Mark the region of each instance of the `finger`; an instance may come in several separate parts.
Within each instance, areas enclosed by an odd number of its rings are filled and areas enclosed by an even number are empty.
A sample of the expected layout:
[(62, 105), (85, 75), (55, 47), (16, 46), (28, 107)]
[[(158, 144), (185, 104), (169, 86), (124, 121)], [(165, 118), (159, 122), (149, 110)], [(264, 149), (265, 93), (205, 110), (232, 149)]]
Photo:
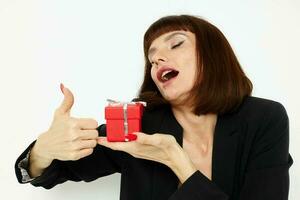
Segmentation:
[(107, 137), (99, 137), (98, 136), (97, 141), (99, 144), (103, 142), (103, 143), (106, 142), (107, 142)]
[(75, 142), (77, 143), (76, 146), (77, 147), (76, 150), (78, 150), (87, 149), (96, 147), (97, 143), (97, 141), (95, 140), (79, 140)]
[(128, 142), (108, 142), (106, 137), (99, 137), (98, 140), (98, 144), (114, 150), (123, 151), (137, 158), (145, 159), (159, 162), (159, 159), (156, 158), (150, 155), (148, 155), (144, 152), (152, 152), (154, 151), (153, 146), (147, 145), (141, 145), (134, 141)]
[(77, 160), (90, 155), (93, 153), (93, 148), (86, 148), (88, 149), (83, 149), (79, 151), (76, 153), (76, 157), (75, 160)]
[(98, 131), (96, 130), (79, 130), (79, 138), (82, 139), (92, 139), (96, 140), (98, 137)]
[(61, 85), (61, 89), (64, 95), (64, 98), (61, 104), (56, 110), (56, 114), (62, 115), (66, 114), (69, 115), (72, 107), (74, 103), (74, 97), (71, 91), (62, 84)]
[(141, 144), (157, 146), (161, 144), (162, 137), (161, 134), (157, 134), (149, 135), (142, 132), (135, 132), (134, 134), (138, 135), (137, 136), (137, 140), (135, 141)]
[(78, 128), (85, 130), (96, 129), (98, 126), (98, 122), (96, 120), (87, 118), (77, 118), (76, 121)]
[(127, 150), (130, 144), (132, 147), (132, 143), (135, 143), (133, 142), (111, 142), (107, 141), (107, 138), (105, 137), (98, 137), (97, 142), (98, 144), (109, 148), (115, 150), (123, 151), (127, 151)]
[(111, 142), (107, 141), (107, 137), (98, 137), (97, 142), (98, 144), (112, 149), (116, 150), (116, 146), (118, 145), (114, 144), (119, 142)]

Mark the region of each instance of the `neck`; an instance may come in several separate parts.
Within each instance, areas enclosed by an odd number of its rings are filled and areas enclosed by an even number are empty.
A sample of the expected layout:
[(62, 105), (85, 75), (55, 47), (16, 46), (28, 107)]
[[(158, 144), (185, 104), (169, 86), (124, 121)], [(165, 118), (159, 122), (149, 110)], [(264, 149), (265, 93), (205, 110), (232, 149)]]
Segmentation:
[(213, 137), (213, 135), (215, 127), (217, 120), (217, 115), (212, 113), (203, 115), (195, 115), (190, 108), (183, 106), (179, 106), (181, 107), (175, 106), (177, 107), (172, 107), (172, 110), (175, 117), (184, 130), (184, 136), (186, 140), (195, 141), (195, 140), (199, 141), (199, 140), (204, 142), (206, 143), (210, 143)]

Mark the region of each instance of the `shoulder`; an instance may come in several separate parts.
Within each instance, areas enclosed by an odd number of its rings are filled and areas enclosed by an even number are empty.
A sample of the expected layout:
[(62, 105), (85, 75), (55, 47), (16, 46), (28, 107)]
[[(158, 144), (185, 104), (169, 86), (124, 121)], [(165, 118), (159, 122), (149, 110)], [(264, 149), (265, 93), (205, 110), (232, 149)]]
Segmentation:
[(270, 120), (274, 122), (284, 120), (288, 120), (288, 116), (285, 107), (279, 102), (272, 100), (258, 97), (251, 96), (247, 97), (246, 97), (237, 112), (238, 116), (248, 121), (249, 122), (255, 122), (255, 121), (259, 122), (264, 121), (262, 122), (270, 121)]
[(142, 129), (147, 132), (156, 132), (160, 128), (163, 121), (170, 117), (169, 108), (168, 106), (160, 106), (155, 108), (149, 109), (146, 108), (143, 113), (142, 120)]
[(259, 151), (263, 152), (267, 149), (278, 147), (278, 152), (284, 152), (288, 151), (289, 135), (289, 121), (288, 116), (286, 110), (282, 104), (278, 102), (271, 100), (262, 98), (254, 97), (247, 97), (242, 104), (238, 110), (237, 115), (241, 123), (242, 130), (241, 132), (245, 139), (252, 144), (255, 149), (255, 153)]
[(281, 103), (267, 99), (255, 97), (247, 97), (242, 104), (237, 112), (237, 115), (240, 121), (240, 135), (243, 140), (243, 144), (244, 152), (250, 152), (247, 156), (249, 163), (248, 169), (258, 169), (281, 165), (292, 164), (289, 160), (289, 119), (285, 107)]

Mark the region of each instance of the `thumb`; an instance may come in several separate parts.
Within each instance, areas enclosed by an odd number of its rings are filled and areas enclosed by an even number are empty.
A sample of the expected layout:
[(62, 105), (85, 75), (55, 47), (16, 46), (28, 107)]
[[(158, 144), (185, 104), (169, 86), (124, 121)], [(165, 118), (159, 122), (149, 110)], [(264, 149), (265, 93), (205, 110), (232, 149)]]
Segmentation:
[(60, 86), (61, 90), (64, 95), (64, 97), (63, 101), (60, 106), (57, 110), (58, 114), (62, 115), (65, 114), (70, 114), (71, 109), (74, 103), (74, 97), (72, 93), (68, 88), (64, 87), (64, 86), (61, 82)]

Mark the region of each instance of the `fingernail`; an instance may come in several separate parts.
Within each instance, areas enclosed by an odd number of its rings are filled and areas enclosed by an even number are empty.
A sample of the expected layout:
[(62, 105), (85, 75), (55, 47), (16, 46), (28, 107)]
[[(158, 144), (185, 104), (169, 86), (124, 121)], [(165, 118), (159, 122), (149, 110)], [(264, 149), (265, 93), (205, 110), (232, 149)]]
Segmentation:
[(63, 94), (64, 94), (63, 87), (64, 89), (64, 86), (61, 82), (60, 84), (60, 88)]
[(136, 140), (137, 139), (137, 135), (132, 133), (133, 134), (128, 134), (127, 137), (129, 140), (130, 141)]
[(98, 142), (104, 142), (105, 140), (105, 138), (99, 137), (97, 138)]

